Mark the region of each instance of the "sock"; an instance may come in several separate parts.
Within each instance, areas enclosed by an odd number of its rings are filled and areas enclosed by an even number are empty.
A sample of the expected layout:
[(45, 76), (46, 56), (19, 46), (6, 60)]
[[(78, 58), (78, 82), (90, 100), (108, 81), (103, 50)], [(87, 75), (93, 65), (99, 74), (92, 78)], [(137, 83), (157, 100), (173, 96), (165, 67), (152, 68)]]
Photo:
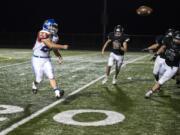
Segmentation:
[(159, 75), (154, 75), (156, 81), (160, 80), (159, 79)]

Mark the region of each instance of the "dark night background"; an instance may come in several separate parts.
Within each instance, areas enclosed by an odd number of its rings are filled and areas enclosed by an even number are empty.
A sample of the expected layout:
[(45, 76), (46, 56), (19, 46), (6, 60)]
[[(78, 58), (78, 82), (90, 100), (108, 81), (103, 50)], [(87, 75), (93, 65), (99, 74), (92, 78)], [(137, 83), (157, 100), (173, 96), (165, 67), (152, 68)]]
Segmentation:
[[(36, 33), (41, 29), (43, 21), (49, 18), (54, 18), (59, 23), (59, 27), (61, 38), (62, 38), (61, 42), (64, 43), (65, 42), (70, 44), (72, 48), (82, 49), (101, 48), (102, 44), (103, 30), (103, 4), (104, 0), (53, 0), (49, 1), (41, 0), (23, 0), (18, 0), (14, 1), (6, 0), (1, 3), (0, 13), (1, 17), (0, 26), (0, 47), (27, 48), (31, 48), (36, 38)], [(141, 48), (142, 45), (136, 46), (139, 44), (150, 44), (154, 38), (155, 35), (163, 33), (169, 28), (174, 28), (179, 29), (180, 25), (179, 12), (180, 14), (179, 2), (170, 0), (146, 0), (142, 1), (138, 0), (107, 0), (107, 22), (106, 33), (111, 32), (115, 25), (120, 24), (125, 28), (126, 33), (133, 35), (131, 44), (136, 48)], [(139, 16), (136, 14), (136, 10), (140, 5), (145, 5), (150, 6), (154, 10), (152, 14), (148, 16)]]

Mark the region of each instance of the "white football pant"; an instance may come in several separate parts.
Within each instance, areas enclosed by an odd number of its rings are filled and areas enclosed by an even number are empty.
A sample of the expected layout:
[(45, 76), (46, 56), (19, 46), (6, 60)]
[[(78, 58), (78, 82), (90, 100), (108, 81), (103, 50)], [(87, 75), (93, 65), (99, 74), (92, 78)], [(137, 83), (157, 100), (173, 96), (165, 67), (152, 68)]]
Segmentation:
[(161, 74), (162, 70), (161, 72), (162, 69), (160, 69), (164, 66), (162, 65), (165, 64), (165, 59), (164, 59), (159, 56), (158, 55), (155, 61), (153, 70), (153, 74), (156, 75), (160, 74), (161, 76), (162, 72)]
[(173, 67), (175, 66), (171, 67), (169, 66), (165, 63), (164, 65), (163, 63), (162, 71), (165, 73), (162, 73), (162, 75), (159, 80), (158, 82), (160, 85), (164, 84), (164, 83), (172, 78), (176, 73), (178, 69), (178, 67)]
[(36, 82), (40, 83), (42, 81), (44, 73), (48, 78), (49, 79), (54, 79), (54, 71), (51, 63), (51, 59), (49, 58), (44, 58), (32, 57), (32, 67), (35, 75), (36, 81)]
[(113, 66), (114, 62), (116, 62), (118, 67), (122, 67), (121, 66), (123, 62), (124, 56), (120, 55), (117, 55), (112, 52), (111, 51), (108, 61), (108, 66)]

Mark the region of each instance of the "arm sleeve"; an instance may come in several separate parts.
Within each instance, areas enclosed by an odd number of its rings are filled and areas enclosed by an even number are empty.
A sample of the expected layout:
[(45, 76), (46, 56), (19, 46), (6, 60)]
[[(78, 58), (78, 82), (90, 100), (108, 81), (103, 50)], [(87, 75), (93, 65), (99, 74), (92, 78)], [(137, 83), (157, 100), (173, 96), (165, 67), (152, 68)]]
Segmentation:
[(44, 32), (39, 32), (37, 38), (37, 39), (40, 43), (42, 39), (48, 39), (49, 38), (49, 34)]
[(52, 42), (57, 43), (59, 40), (59, 36), (57, 35), (53, 35), (52, 40)]
[(130, 42), (130, 37), (127, 35), (125, 35), (124, 38), (124, 42)]
[(107, 38), (111, 40), (112, 40), (113, 34), (113, 32), (112, 32), (108, 34)]

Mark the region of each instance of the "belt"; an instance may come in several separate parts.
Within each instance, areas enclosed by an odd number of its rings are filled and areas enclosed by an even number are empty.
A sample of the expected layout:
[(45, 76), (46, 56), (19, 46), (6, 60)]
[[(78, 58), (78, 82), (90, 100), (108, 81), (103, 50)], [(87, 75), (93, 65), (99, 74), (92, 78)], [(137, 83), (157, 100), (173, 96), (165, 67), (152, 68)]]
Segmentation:
[(45, 57), (47, 56), (41, 56), (33, 55), (33, 57), (42, 58), (50, 58), (50, 56)]

